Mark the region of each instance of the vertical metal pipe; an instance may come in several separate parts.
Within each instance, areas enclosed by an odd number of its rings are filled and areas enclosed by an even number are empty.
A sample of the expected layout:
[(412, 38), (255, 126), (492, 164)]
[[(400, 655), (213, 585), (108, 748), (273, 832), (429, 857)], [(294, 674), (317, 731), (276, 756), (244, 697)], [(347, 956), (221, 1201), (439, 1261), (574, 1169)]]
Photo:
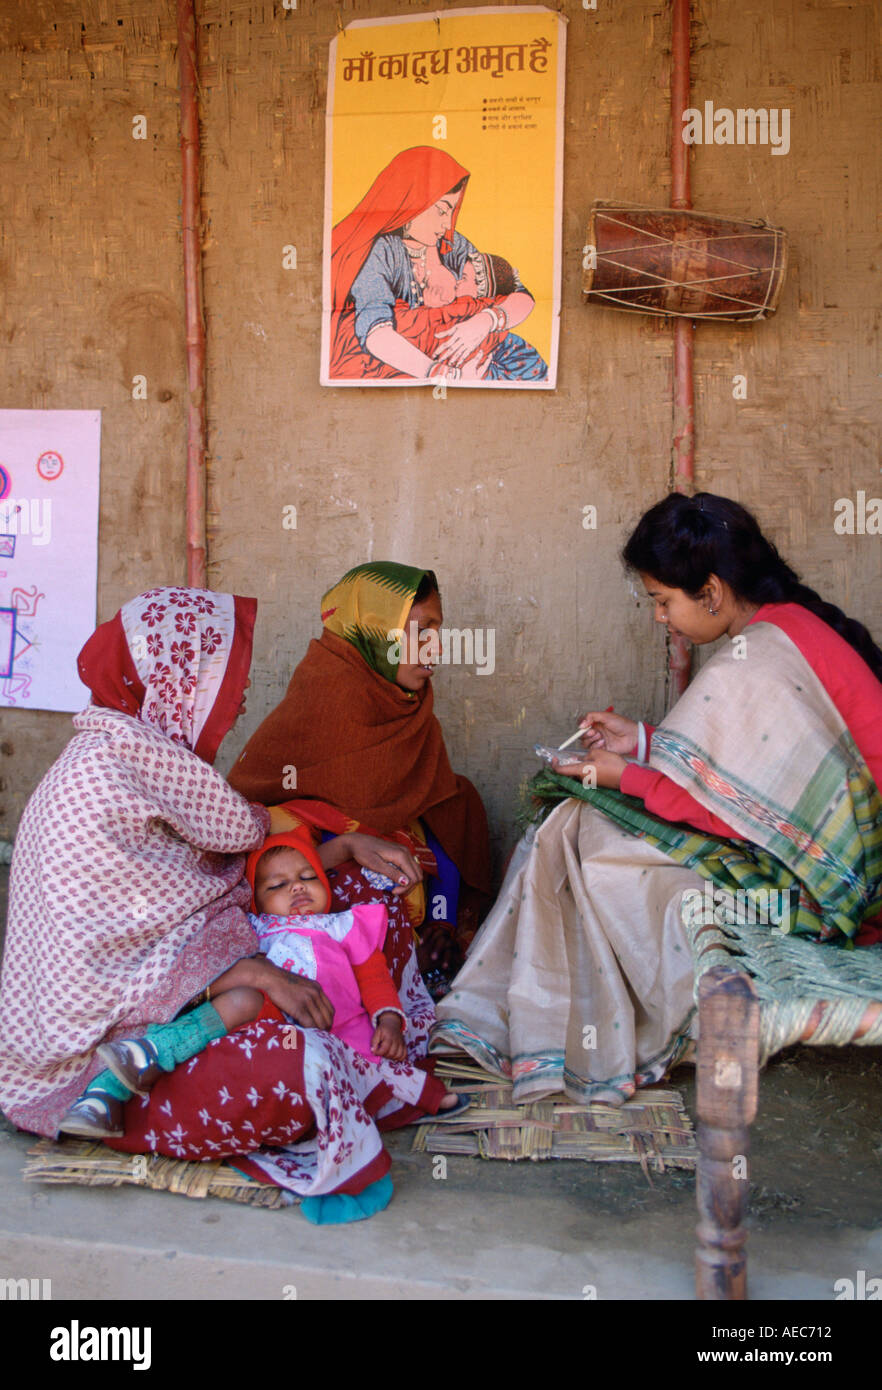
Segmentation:
[[(693, 490), (695, 473), (694, 406), (694, 325), (691, 319), (677, 317), (674, 321), (673, 362), (673, 422), (670, 485), (672, 490), (687, 493)], [(684, 112), (690, 105), (690, 0), (672, 0), (671, 148), (672, 207), (687, 209), (692, 207), (688, 149), (682, 138)], [(669, 679), (679, 697), (685, 690), (691, 676), (692, 655), (690, 643), (681, 636), (671, 636), (668, 650)]]
[(202, 309), (201, 223), (200, 214), (200, 147), (197, 90), (197, 63), (194, 0), (178, 0), (177, 12), (181, 137), (182, 177), (181, 208), (183, 241), (188, 397), (186, 518), (187, 584), (198, 588), (206, 587), (205, 352), (205, 330)]
[(690, 105), (690, 0), (672, 0), (672, 55), (671, 100), (672, 135), (671, 149), (672, 207), (692, 208), (691, 198), (688, 148), (682, 138), (683, 125), (682, 114)]

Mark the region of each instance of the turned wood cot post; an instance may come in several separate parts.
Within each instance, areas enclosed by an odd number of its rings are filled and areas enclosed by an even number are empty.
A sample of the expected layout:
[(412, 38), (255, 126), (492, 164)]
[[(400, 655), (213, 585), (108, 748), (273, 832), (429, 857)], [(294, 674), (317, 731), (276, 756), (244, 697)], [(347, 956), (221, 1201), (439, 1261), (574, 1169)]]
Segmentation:
[(699, 981), (699, 1034), (697, 1076), (698, 1158), (697, 1172), (698, 1242), (696, 1253), (696, 1296), (702, 1300), (745, 1299), (746, 1292), (745, 1218), (749, 1194), (749, 1127), (756, 1116), (758, 1080), (759, 1006), (752, 981), (746, 974), (723, 966), (713, 966)]

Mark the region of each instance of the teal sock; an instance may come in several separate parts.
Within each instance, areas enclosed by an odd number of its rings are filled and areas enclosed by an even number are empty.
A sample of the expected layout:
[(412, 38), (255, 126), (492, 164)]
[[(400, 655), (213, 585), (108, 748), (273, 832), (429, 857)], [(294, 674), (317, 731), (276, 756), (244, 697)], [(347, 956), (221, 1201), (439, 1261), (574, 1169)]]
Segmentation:
[(126, 1101), (131, 1098), (132, 1093), (126, 1085), (116, 1078), (109, 1069), (101, 1072), (91, 1081), (86, 1089), (85, 1095), (94, 1090), (106, 1093), (119, 1100)]
[(159, 1064), (163, 1071), (171, 1072), (180, 1063), (188, 1060), (203, 1050), (209, 1042), (226, 1035), (227, 1030), (217, 1011), (211, 1003), (207, 1002), (164, 1025), (151, 1025), (147, 1030), (146, 1035), (157, 1050)]
[(301, 1213), (312, 1224), (346, 1224), (359, 1220), (366, 1219), (387, 1207), (393, 1194), (392, 1179), (387, 1175), (366, 1187), (360, 1194), (333, 1194), (303, 1198), (300, 1204)]

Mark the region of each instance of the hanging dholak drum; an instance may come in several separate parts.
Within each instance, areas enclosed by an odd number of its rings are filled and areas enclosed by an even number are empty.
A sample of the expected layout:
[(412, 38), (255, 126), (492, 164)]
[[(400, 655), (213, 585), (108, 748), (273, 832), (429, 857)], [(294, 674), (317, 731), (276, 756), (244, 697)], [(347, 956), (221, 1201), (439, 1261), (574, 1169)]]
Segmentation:
[(592, 207), (583, 263), (583, 293), (588, 300), (616, 308), (651, 314), (737, 321), (762, 319), (775, 312), (787, 266), (787, 233), (762, 221), (742, 222), (694, 211), (597, 202)]

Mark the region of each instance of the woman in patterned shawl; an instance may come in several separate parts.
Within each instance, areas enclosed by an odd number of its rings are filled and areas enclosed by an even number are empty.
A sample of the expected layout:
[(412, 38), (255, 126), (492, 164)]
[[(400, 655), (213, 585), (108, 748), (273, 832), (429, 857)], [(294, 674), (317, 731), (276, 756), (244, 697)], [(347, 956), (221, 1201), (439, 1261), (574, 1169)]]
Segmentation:
[[(196, 1159), (250, 1154), (256, 1169), (300, 1193), (359, 1192), (385, 1175), (390, 1163), (371, 1117), (389, 1105), (385, 1087), (352, 1065), (349, 1049), (320, 1030), (330, 1023), (330, 1006), (320, 987), (276, 968), (256, 953), (256, 939), (246, 917), (251, 892), (244, 876), (245, 855), (263, 842), (269, 815), (240, 797), (211, 766), (220, 743), (244, 705), (256, 602), (230, 595), (168, 587), (143, 594), (98, 628), (79, 654), (79, 673), (93, 700), (74, 720), (76, 734), (33, 793), (22, 817), (12, 862), (8, 927), (0, 993), (0, 1104), (14, 1124), (52, 1137), (65, 1110), (102, 1068), (95, 1049), (102, 1042), (137, 1034), (152, 1022), (166, 1022), (214, 982), (253, 984), (307, 1032), (264, 1018), (219, 1040), (125, 1106), (125, 1137), (111, 1142), (116, 1148)], [(351, 836), (322, 846), (326, 868), (352, 857), (411, 886), (420, 872), (404, 849)]]
[[(319, 835), (356, 830), (385, 837), (410, 849), (432, 879), (407, 895), (406, 904), (413, 928), (430, 919), (420, 947), (420, 964), (425, 974), (452, 969), (457, 950), (454, 934), (464, 944), (476, 926), (489, 890), (489, 838), (484, 807), (472, 783), (452, 771), (433, 706), (432, 677), (443, 615), (434, 573), (391, 562), (376, 562), (351, 569), (322, 599), (323, 634), (313, 641), (292, 675), (285, 697), (256, 730), (230, 774), (230, 783), (247, 798), (272, 806), (274, 831), (305, 823)], [(396, 632), (415, 637), (413, 652), (393, 639)], [(297, 788), (297, 800), (289, 800), (292, 784)], [(440, 976), (435, 982), (439, 994), (444, 986)]]

